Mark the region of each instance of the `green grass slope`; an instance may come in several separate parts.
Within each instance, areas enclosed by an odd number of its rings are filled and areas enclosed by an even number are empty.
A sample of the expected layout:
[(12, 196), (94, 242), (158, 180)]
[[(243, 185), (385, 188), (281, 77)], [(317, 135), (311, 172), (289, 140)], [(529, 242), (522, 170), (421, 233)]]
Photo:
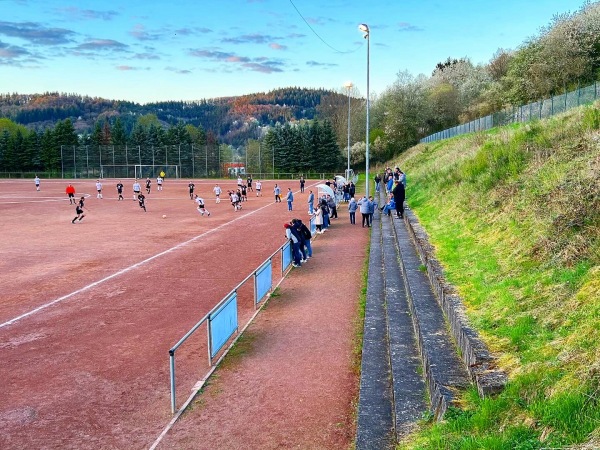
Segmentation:
[(391, 168), (397, 165), (407, 173), (407, 201), (427, 230), (448, 278), (458, 289), (465, 302), (470, 319), (509, 375), (509, 384), (503, 393), (493, 399), (479, 399), (475, 390), (466, 393), (462, 400), (464, 409), (451, 411), (443, 423), (423, 422), (418, 431), (399, 447), (414, 449), (501, 449), (600, 448), (600, 104), (576, 109), (545, 121), (523, 124), (416, 146), (390, 163)]

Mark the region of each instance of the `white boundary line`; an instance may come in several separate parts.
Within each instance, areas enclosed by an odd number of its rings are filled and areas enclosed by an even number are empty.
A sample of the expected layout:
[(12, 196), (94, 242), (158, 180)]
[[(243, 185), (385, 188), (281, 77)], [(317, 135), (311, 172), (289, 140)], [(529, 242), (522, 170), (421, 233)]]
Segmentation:
[(32, 310), (18, 316), (10, 320), (0, 324), (0, 329), (18, 322), (23, 319), (33, 315), (49, 307), (62, 302), (76, 295), (91, 289), (103, 283), (126, 273), (150, 262), (160, 257), (184, 247), (197, 240), (237, 221), (245, 218), (263, 209), (273, 205), (274, 204), (268, 204), (254, 211), (247, 213), (219, 226), (172, 247), (135, 264), (120, 270), (106, 277), (87, 285), (75, 291), (44, 304)]

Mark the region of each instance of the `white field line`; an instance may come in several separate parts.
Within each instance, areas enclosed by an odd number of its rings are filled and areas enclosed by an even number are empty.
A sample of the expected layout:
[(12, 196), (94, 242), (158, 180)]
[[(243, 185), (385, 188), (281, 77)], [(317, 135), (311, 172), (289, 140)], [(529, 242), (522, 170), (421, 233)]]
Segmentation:
[(89, 290), (103, 283), (140, 267), (156, 259), (179, 249), (183, 248), (205, 236), (215, 232), (224, 227), (234, 223), (274, 204), (268, 204), (254, 211), (247, 213), (219, 226), (172, 247), (137, 263), (120, 270), (108, 276), (61, 297), (48, 302), (10, 320), (0, 324), (0, 329), (18, 322), (23, 319), (33, 315), (49, 307), (62, 302), (76, 295)]

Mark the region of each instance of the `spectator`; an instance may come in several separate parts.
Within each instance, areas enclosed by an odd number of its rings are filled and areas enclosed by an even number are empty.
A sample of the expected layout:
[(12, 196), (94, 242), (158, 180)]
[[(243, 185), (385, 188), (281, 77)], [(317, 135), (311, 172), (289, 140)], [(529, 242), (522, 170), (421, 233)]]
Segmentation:
[(292, 265), (295, 267), (301, 267), (301, 257), (299, 249), (299, 242), (300, 240), (297, 231), (293, 229), (289, 223), (284, 223), (285, 232), (286, 234), (286, 238), (289, 239), (292, 245), (292, 252), (294, 261)]
[(398, 220), (399, 219), (403, 218), (403, 214), (405, 197), (405, 192), (404, 185), (399, 181), (395, 181), (395, 186), (392, 192), (396, 206), (397, 216)]
[(356, 200), (352, 197), (348, 205), (348, 209), (350, 218), (350, 222), (351, 224), (355, 224), (355, 214), (358, 207)]
[(356, 204), (359, 206), (362, 217), (362, 227), (364, 228), (366, 223), (366, 227), (370, 227), (369, 216), (369, 202), (366, 196), (362, 196), (364, 197)]

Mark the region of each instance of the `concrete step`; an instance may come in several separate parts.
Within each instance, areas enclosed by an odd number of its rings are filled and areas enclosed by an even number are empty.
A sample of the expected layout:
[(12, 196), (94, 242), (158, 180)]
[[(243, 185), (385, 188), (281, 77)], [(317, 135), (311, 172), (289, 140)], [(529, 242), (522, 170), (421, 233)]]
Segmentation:
[(431, 401), (431, 411), (436, 419), (440, 420), (449, 406), (453, 404), (457, 390), (462, 390), (470, 385), (470, 379), (465, 365), (459, 357), (456, 346), (450, 334), (448, 325), (445, 320), (444, 314), (435, 296), (426, 273), (406, 228), (404, 221), (393, 217), (387, 218), (392, 224), (400, 252), (401, 269), (405, 283), (405, 289), (421, 356), (423, 372), (428, 388)]
[(413, 323), (407, 297), (400, 265), (398, 249), (391, 222), (387, 216), (382, 216), (381, 226), (382, 234), (382, 248), (384, 271), (385, 294), (387, 313), (389, 347), (391, 366), (396, 439), (400, 440), (411, 432), (418, 421), (428, 409), (428, 403), (426, 399), (426, 387), (424, 382), (420, 356), (414, 332)]
[(356, 450), (380, 450), (393, 449), (395, 441), (394, 432), (394, 416), (392, 402), (391, 371), (389, 355), (385, 303), (380, 221), (376, 218), (373, 224), (371, 237), (368, 276), (361, 369), (357, 426)]

